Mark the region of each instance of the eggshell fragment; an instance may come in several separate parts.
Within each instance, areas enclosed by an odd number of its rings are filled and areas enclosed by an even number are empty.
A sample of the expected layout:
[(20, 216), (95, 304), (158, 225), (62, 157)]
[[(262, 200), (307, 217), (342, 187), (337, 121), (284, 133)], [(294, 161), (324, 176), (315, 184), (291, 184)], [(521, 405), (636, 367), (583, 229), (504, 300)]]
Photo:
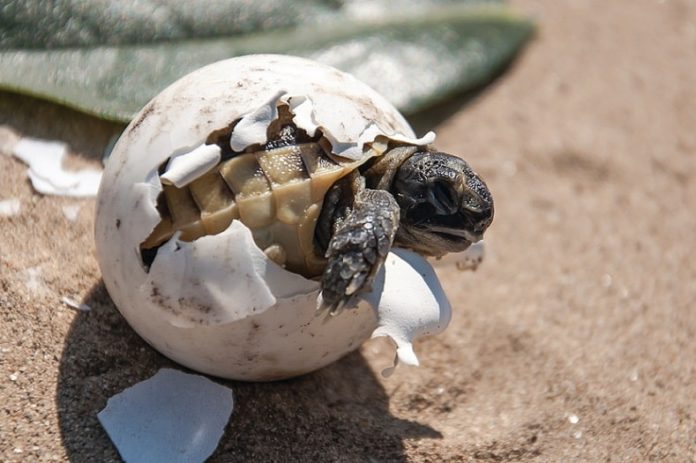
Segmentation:
[(267, 140), (267, 130), (270, 123), (278, 117), (278, 103), (280, 99), (285, 93), (285, 91), (280, 91), (266, 102), (248, 114), (244, 115), (234, 129), (230, 142), (232, 150), (240, 152), (250, 145), (259, 144), (264, 144)]
[(82, 206), (79, 204), (71, 204), (67, 205), (62, 205), (61, 209), (66, 220), (73, 223), (77, 221)]
[(28, 138), (22, 138), (14, 145), (13, 154), (29, 166), (27, 173), (34, 188), (40, 193), (48, 195), (53, 195), (77, 197), (93, 197), (97, 192), (101, 179), (101, 172), (93, 169), (84, 169), (77, 171), (68, 171), (63, 168), (62, 162), (67, 152), (67, 147), (65, 143)]
[[(157, 207), (162, 181), (181, 182), (204, 171), (196, 166), (209, 164), (193, 155), (212, 135), (233, 126), (229, 146), (238, 150), (265, 141), (268, 128), (278, 116), (277, 105), (288, 105), (296, 125), (309, 133), (320, 130), (332, 147), (333, 154), (359, 160), (365, 145), (380, 137), (420, 144), (430, 143), (433, 134), (418, 139), (398, 111), (374, 91), (344, 72), (306, 60), (287, 56), (257, 55), (223, 61), (200, 69), (172, 84), (143, 109), (122, 135), (108, 161), (98, 199), (96, 222), (97, 254), (106, 287), (123, 316), (140, 335), (163, 354), (195, 370), (219, 376), (245, 380), (270, 380), (290, 377), (316, 370), (353, 350), (373, 334), (391, 336), (398, 347), (398, 358), (405, 363), (417, 363), (409, 345), (414, 336), (439, 332), (449, 321), (449, 304), (426, 260), (412, 253), (391, 253), (373, 289), (358, 306), (335, 316), (317, 315), (319, 284), (276, 266), (255, 244), (248, 229), (236, 219), (225, 231), (186, 242), (176, 235), (165, 241), (147, 263), (139, 248), (161, 220)], [(170, 179), (159, 180), (161, 166), (172, 172)], [(181, 155), (187, 166), (179, 171), (174, 160)]]
[(11, 198), (7, 199), (0, 200), (0, 217), (11, 217), (19, 215), (21, 210), (21, 201), (17, 198)]
[(81, 303), (76, 300), (72, 298), (67, 296), (62, 296), (61, 300), (65, 305), (78, 311), (87, 312), (91, 311), (91, 307), (87, 304)]
[(220, 162), (221, 156), (221, 151), (219, 147), (215, 145), (201, 145), (191, 151), (172, 156), (167, 166), (164, 174), (160, 176), (161, 182), (179, 187), (184, 187), (207, 172)]
[(465, 251), (455, 255), (456, 263), (456, 267), (460, 270), (468, 270), (475, 271), (482, 262), (485, 256), (485, 243), (483, 239), (469, 246)]
[(417, 337), (440, 333), (447, 327), (451, 318), (451, 308), (448, 300), (433, 269), (427, 261), (414, 252), (402, 249), (395, 249), (388, 257), (382, 270), (378, 276), (372, 291), (366, 295), (366, 299), (377, 309), (378, 319), (377, 328), (372, 332), (371, 338), (387, 336), (397, 345), (396, 356), (393, 367), (386, 369), (381, 373), (386, 377), (391, 375), (399, 362), (415, 366), (420, 364), (413, 350), (412, 341)]
[(109, 399), (106, 406), (97, 416), (124, 460), (129, 463), (173, 462), (190, 463), (203, 462), (213, 453), (222, 435), (233, 409), (233, 395), (230, 389), (201, 376), (188, 374), (172, 369), (161, 369), (154, 376), (131, 387)]

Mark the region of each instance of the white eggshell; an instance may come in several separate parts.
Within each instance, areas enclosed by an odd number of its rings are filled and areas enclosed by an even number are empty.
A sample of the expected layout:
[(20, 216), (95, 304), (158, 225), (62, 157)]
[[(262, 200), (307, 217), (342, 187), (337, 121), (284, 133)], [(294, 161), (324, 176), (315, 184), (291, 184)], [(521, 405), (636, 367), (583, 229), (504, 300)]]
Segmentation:
[(221, 159), (221, 150), (219, 146), (215, 145), (206, 145), (204, 144), (187, 153), (182, 153), (171, 158), (166, 168), (166, 172), (160, 176), (160, 181), (180, 188), (185, 186), (192, 182), (207, 172), (219, 163)]
[(411, 251), (403, 249), (394, 249), (388, 256), (382, 271), (377, 275), (373, 290), (364, 297), (372, 306), (377, 308), (378, 322), (377, 327), (372, 334), (372, 338), (387, 336), (396, 344), (396, 356), (393, 367), (386, 369), (381, 373), (385, 376), (390, 376), (399, 362), (415, 366), (420, 365), (413, 349), (412, 340), (417, 337), (438, 334), (446, 328), (451, 318), (451, 308), (446, 296), (432, 267), (423, 257)]
[(357, 307), (333, 316), (317, 313), (319, 284), (274, 265), (256, 246), (248, 229), (236, 220), (224, 232), (185, 243), (176, 235), (160, 247), (149, 269), (142, 262), (139, 247), (160, 220), (155, 204), (162, 187), (157, 169), (168, 159), (173, 172), (167, 181), (184, 183), (201, 173), (217, 154), (200, 148), (211, 133), (239, 120), (243, 130), (233, 132), (231, 143), (238, 148), (262, 141), (279, 100), (294, 109), (295, 123), (309, 132), (318, 128), (331, 140), (335, 153), (358, 159), (364, 143), (372, 141), (377, 134), (422, 145), (432, 142), (432, 134), (418, 140), (397, 110), (366, 85), (335, 69), (300, 58), (270, 55), (255, 55), (218, 62), (187, 75), (152, 100), (130, 124), (115, 147), (107, 165), (99, 193), (95, 226), (98, 258), (106, 286), (120, 312), (145, 340), (173, 360), (201, 372), (241, 380), (269, 380), (291, 377), (315, 370), (352, 351), (373, 334), (391, 336), (398, 348), (398, 358), (407, 363), (417, 363), (410, 347), (412, 337), (442, 331), (450, 318), (449, 304), (430, 265), (421, 257), (409, 252), (391, 253), (372, 290)]

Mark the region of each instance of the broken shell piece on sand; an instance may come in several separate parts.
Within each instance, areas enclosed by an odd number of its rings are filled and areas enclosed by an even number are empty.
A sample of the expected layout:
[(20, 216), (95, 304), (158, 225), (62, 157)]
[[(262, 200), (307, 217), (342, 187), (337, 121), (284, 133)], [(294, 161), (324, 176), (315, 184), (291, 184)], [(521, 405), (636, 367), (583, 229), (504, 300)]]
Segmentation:
[(187, 237), (180, 232), (160, 237), (153, 252), (143, 251), (143, 245), (164, 221), (157, 203), (166, 184), (186, 185), (208, 171), (230, 149), (239, 152), (265, 142), (282, 106), (298, 129), (319, 134), (332, 153), (350, 162), (360, 162), (368, 146), (385, 146), (391, 140), (423, 145), (433, 142), (433, 133), (418, 140), (407, 122), (390, 103), (353, 77), (335, 69), (300, 58), (270, 55), (254, 55), (219, 62), (189, 74), (162, 92), (138, 114), (117, 143), (107, 165), (99, 195), (96, 220), (97, 253), (104, 281), (115, 303), (132, 327), (147, 341), (165, 355), (197, 371), (241, 380), (271, 380), (295, 376), (321, 368), (355, 349), (370, 336), (389, 336), (397, 346), (397, 359), (404, 363), (418, 364), (410, 342), (414, 337), (441, 332), (450, 320), (450, 306), (430, 265), (418, 254), (397, 250), (390, 253), (371, 292), (364, 295), (357, 307), (333, 316), (317, 314), (319, 283), (286, 270), (274, 263), (257, 247), (248, 228), (236, 219), (214, 233), (199, 231)]
[(14, 156), (26, 163), (29, 167), (27, 173), (35, 190), (42, 194), (75, 197), (91, 197), (96, 196), (101, 179), (101, 171), (93, 169), (84, 169), (77, 171), (70, 171), (63, 168), (63, 159), (67, 152), (67, 145), (61, 142), (27, 138), (23, 138), (13, 145), (13, 152)]
[(217, 446), (233, 410), (233, 394), (231, 390), (204, 377), (185, 373), (171, 369), (161, 369), (152, 377), (136, 384), (109, 399), (105, 408), (97, 415), (100, 422), (115, 445), (124, 461), (131, 463), (172, 462), (203, 462), (211, 455)]
[(20, 199), (16, 198), (10, 198), (6, 199), (0, 200), (0, 217), (11, 217), (19, 215), (21, 210), (21, 203)]
[(485, 256), (485, 242), (481, 240), (473, 244), (464, 251), (455, 255), (457, 269), (464, 271), (467, 270), (475, 271), (482, 262)]

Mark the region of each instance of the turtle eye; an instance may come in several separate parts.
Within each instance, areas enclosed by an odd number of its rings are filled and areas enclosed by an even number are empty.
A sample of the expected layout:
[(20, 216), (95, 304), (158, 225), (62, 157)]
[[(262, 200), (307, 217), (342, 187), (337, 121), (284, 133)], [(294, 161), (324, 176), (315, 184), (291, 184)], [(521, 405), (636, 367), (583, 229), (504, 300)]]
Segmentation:
[(450, 215), (456, 213), (458, 210), (458, 196), (450, 183), (442, 181), (435, 181), (429, 190), (429, 201), (434, 207), (438, 215)]

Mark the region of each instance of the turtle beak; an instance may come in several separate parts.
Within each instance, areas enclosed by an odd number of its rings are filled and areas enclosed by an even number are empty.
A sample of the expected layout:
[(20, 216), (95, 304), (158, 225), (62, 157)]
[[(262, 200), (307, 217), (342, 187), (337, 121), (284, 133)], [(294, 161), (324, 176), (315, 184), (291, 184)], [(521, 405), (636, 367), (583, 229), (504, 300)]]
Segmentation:
[(469, 234), (471, 238), (478, 238), (470, 241), (475, 242), (481, 239), (483, 234), (492, 222), (494, 214), (494, 203), (490, 192), (488, 188), (481, 178), (471, 169), (465, 169), (461, 184), (462, 186), (462, 192), (460, 196), (459, 213), (465, 218), (467, 223), (462, 232)]
[(473, 232), (467, 229), (461, 229), (442, 227), (435, 226), (431, 226), (428, 228), (432, 231), (457, 237), (462, 238), (472, 243), (480, 241), (483, 237), (483, 233), (479, 233)]
[(422, 228), (427, 232), (436, 234), (442, 238), (452, 241), (471, 243), (480, 241), (483, 237), (483, 231), (479, 231), (472, 227), (470, 221), (465, 218), (459, 218), (459, 225), (452, 223), (453, 224), (442, 225), (431, 223), (427, 224)]

